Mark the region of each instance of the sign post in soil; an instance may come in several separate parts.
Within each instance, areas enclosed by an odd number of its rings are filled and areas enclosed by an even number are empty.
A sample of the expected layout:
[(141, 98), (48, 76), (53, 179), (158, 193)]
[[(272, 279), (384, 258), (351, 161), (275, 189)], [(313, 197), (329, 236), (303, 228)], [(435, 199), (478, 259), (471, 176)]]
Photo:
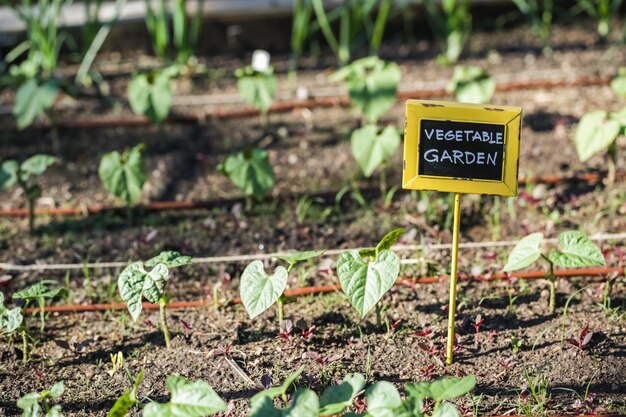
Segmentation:
[(406, 124), (404, 142), (403, 189), (426, 190), (455, 193), (453, 233), (447, 349), (447, 364), (453, 364), (453, 358), (458, 248), (460, 225), (460, 206), (462, 194), (487, 194), (511, 197), (517, 196), (519, 146), (521, 130), (521, 108), (517, 107), (466, 104), (438, 101), (408, 100), (406, 104)]

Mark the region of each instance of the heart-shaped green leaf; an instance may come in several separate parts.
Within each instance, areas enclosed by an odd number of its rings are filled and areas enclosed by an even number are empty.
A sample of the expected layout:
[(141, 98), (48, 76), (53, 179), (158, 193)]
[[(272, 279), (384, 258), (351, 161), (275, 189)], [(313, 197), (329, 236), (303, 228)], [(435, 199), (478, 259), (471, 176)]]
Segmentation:
[(294, 398), (287, 408), (282, 410), (282, 417), (319, 417), (319, 400), (317, 394), (313, 391), (309, 389), (304, 389), (296, 392)]
[(582, 117), (578, 125), (575, 136), (574, 141), (577, 153), (581, 162), (585, 162), (595, 154), (606, 150), (615, 140), (620, 132), (621, 126), (619, 122), (609, 118), (607, 111), (595, 111), (586, 114)]
[(476, 378), (472, 375), (462, 378), (447, 378), (436, 380), (429, 384), (430, 397), (436, 401), (441, 401), (454, 399), (462, 396), (473, 389), (476, 384)]
[(236, 71), (238, 90), (243, 99), (263, 113), (267, 113), (270, 107), (277, 90), (277, 79), (273, 72), (272, 68), (262, 72), (254, 71), (250, 66)]
[(59, 90), (55, 80), (48, 80), (40, 84), (36, 78), (32, 78), (23, 84), (19, 88), (16, 95), (13, 113), (16, 116), (18, 129), (23, 129), (27, 127), (40, 115), (46, 110), (52, 107), (56, 99)]
[(452, 403), (444, 402), (433, 412), (432, 417), (460, 417), (460, 413)]
[(266, 193), (274, 184), (274, 172), (270, 163), (268, 152), (260, 149), (255, 148), (237, 154), (228, 156), (221, 166), (222, 172), (239, 188), (247, 195), (251, 195), (259, 198), (263, 197)]
[(490, 101), (495, 91), (496, 83), (482, 68), (473, 66), (456, 66), (453, 75), (452, 79), (445, 89), (449, 92), (454, 92), (458, 101), (468, 103), (486, 103)]
[(320, 415), (325, 416), (333, 415), (342, 413), (345, 408), (351, 405), (355, 397), (364, 386), (365, 382), (364, 376), (358, 373), (346, 375), (341, 384), (329, 387), (325, 390), (320, 400)]
[(61, 294), (65, 291), (63, 288), (49, 289), (47, 285), (49, 282), (45, 281), (41, 281), (24, 290), (14, 293), (13, 296), (14, 299), (21, 299), (30, 302), (34, 300), (41, 299), (51, 299)]
[(385, 381), (381, 381), (366, 389), (366, 395), (368, 406), (368, 414), (372, 417), (397, 417), (395, 412), (402, 404), (402, 400), (396, 388), (389, 382)]
[(157, 303), (164, 293), (164, 288), (168, 278), (169, 274), (168, 268), (163, 264), (158, 264), (149, 272), (146, 271), (142, 262), (134, 262), (126, 267), (122, 272), (118, 278), (118, 286), (122, 298), (126, 303), (129, 311), (134, 321), (136, 321), (142, 310), (142, 295), (151, 303)]
[(378, 135), (378, 126), (370, 124), (353, 131), (351, 138), (351, 144), (352, 152), (356, 160), (364, 175), (369, 178), (376, 168), (393, 156), (399, 146), (401, 141), (400, 136), (396, 128), (392, 126), (388, 126)]
[(146, 115), (153, 123), (160, 123), (168, 117), (172, 102), (171, 78), (177, 75), (179, 69), (175, 64), (162, 70), (151, 73), (145, 73), (135, 74), (128, 86), (128, 96), (131, 109), (137, 114)]
[(599, 247), (592, 242), (589, 238), (579, 231), (562, 232), (559, 236), (559, 240), (563, 248), (562, 251), (555, 250), (551, 252), (549, 257), (552, 262), (562, 267), (569, 268), (574, 268), (596, 266), (602, 266), (606, 265), (606, 261)]
[(141, 197), (142, 189), (147, 177), (142, 154), (144, 146), (141, 144), (131, 149), (127, 150), (122, 154), (116, 151), (104, 155), (101, 160), (99, 168), (99, 176), (104, 186), (112, 195), (121, 199), (129, 206), (137, 203)]
[(358, 251), (352, 250), (341, 254), (337, 264), (337, 270), (342, 289), (362, 319), (394, 284), (399, 274), (400, 260), (396, 254), (388, 250), (380, 251), (373, 262), (367, 263), (361, 258)]
[(227, 405), (204, 380), (191, 381), (181, 376), (168, 376), (166, 383), (171, 393), (171, 397), (170, 402), (163, 404), (152, 402), (146, 405), (143, 414), (144, 417), (202, 417), (216, 414), (226, 410)]
[(25, 160), (20, 166), (20, 174), (22, 181), (26, 181), (32, 176), (37, 176), (43, 174), (47, 169), (49, 167), (54, 164), (57, 160), (56, 158), (50, 155), (41, 154), (37, 154)]
[(251, 319), (257, 316), (274, 304), (283, 293), (286, 287), (288, 278), (287, 270), (283, 266), (278, 266), (272, 276), (265, 273), (262, 262), (257, 260), (249, 264), (244, 271), (241, 277), (240, 290), (240, 296), (243, 304)]
[(541, 255), (540, 246), (543, 239), (543, 233), (533, 233), (520, 240), (513, 249), (504, 268), (505, 272), (517, 271), (530, 265), (536, 261)]
[(12, 309), (8, 309), (4, 304), (4, 294), (0, 292), (0, 332), (7, 334), (11, 333), (17, 329), (21, 324), (23, 320), (22, 311), (20, 307), (16, 307)]
[(395, 63), (383, 61), (377, 57), (373, 56), (360, 59), (339, 70), (330, 77), (331, 81), (344, 80), (347, 86), (352, 106), (357, 107), (369, 122), (373, 124), (377, 122), (380, 116), (392, 108), (396, 101), (397, 88), (401, 78), (401, 71)]

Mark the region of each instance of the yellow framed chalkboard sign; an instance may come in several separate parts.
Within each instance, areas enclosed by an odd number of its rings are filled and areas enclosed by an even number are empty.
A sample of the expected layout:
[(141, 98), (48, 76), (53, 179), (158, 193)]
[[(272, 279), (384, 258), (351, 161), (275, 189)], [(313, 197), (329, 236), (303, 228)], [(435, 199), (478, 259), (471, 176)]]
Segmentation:
[(518, 185), (518, 165), (521, 128), (521, 108), (517, 107), (469, 104), (440, 101), (408, 100), (406, 104), (406, 124), (404, 142), (403, 188), (469, 194), (488, 194), (506, 196), (516, 196)]

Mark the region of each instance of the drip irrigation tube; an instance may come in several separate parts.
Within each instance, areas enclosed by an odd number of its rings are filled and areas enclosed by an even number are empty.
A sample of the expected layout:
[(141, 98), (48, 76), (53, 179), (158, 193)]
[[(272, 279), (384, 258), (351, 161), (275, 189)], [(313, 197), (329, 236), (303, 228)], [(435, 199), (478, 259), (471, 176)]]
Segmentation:
[[(138, 211), (156, 212), (201, 209), (220, 207), (229, 207), (237, 203), (242, 203), (246, 201), (241, 196), (228, 199), (221, 199), (194, 201), (166, 201), (156, 202), (135, 206)], [(599, 183), (605, 176), (601, 173), (580, 173), (572, 176), (563, 177), (555, 176), (540, 176), (528, 178), (521, 178), (518, 183), (521, 187), (530, 184), (540, 184), (553, 185), (576, 182), (584, 182), (590, 184)], [(108, 213), (125, 212), (128, 208), (117, 206), (97, 206), (77, 207), (47, 208), (34, 210), (36, 215), (59, 216), (90, 215), (100, 213)], [(298, 199), (304, 197), (322, 198), (327, 201), (334, 201), (337, 191), (323, 191), (316, 193), (296, 193), (278, 196), (281, 200)], [(9, 208), (0, 210), (0, 217), (25, 217), (30, 214), (26, 208)], [(362, 193), (379, 192), (379, 187), (360, 187), (359, 189)], [(616, 173), (615, 177), (618, 181), (626, 178), (626, 172), (621, 171)]]
[[(565, 87), (608, 86), (612, 79), (611, 77), (579, 76), (575, 78), (555, 80), (551, 79), (505, 82), (497, 84), (496, 91), (505, 92), (524, 90), (542, 89), (546, 90)], [(81, 129), (147, 126), (153, 124), (147, 117), (133, 116), (133, 117), (84, 119), (73, 119), (63, 118), (55, 119), (55, 127), (63, 129)], [(211, 119), (227, 119), (259, 116), (259, 110), (242, 105), (236, 109), (214, 111), (209, 114), (185, 114), (179, 113), (170, 115), (165, 122), (172, 124), (193, 124), (202, 123)], [(341, 106), (345, 107), (349, 106), (350, 102), (347, 96), (329, 96), (302, 100), (285, 101), (273, 104), (269, 109), (269, 113), (283, 113), (302, 108), (316, 108)], [(445, 89), (440, 88), (434, 89), (422, 89), (397, 92), (398, 100), (415, 99), (429, 99), (443, 97), (450, 95)], [(27, 129), (32, 130), (45, 130), (51, 127), (45, 123), (34, 123)]]
[[(46, 306), (43, 311), (61, 313), (123, 310), (128, 307), (123, 303), (110, 303), (108, 304), (66, 305), (52, 306)], [(492, 281), (512, 278), (523, 279), (541, 279), (546, 277), (546, 271), (530, 271), (509, 274), (505, 273), (476, 275), (461, 277), (461, 281)], [(624, 275), (624, 268), (606, 267), (602, 268), (564, 269), (554, 271), (555, 277), (569, 277), (594, 276), (617, 273), (620, 277)], [(296, 297), (340, 291), (341, 287), (336, 284), (334, 285), (314, 286), (297, 288), (285, 291), (284, 296), (289, 297)], [(414, 279), (406, 277), (397, 280), (395, 285), (433, 284), (445, 281), (447, 276), (433, 276)], [(166, 306), (171, 309), (181, 309), (196, 308), (214, 304), (213, 300), (205, 299), (200, 300), (172, 302)], [(158, 310), (160, 305), (144, 302), (142, 304), (144, 310)], [(223, 304), (229, 305), (242, 303), (240, 297), (236, 297)], [(37, 312), (42, 310), (37, 307), (33, 307), (26, 310), (28, 312)]]

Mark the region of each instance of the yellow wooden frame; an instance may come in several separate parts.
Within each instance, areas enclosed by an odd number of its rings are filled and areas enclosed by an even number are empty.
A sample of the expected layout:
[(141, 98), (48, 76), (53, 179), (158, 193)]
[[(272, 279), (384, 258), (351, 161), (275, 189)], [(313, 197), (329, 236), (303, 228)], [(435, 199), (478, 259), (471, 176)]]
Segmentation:
[[(469, 104), (443, 101), (407, 100), (406, 105), (406, 121), (404, 143), (403, 188), (410, 189), (472, 194), (486, 194), (506, 196), (516, 196), (518, 187), (518, 173), (519, 147), (521, 131), (521, 108), (517, 107)], [(503, 169), (503, 181), (475, 179), (449, 178), (419, 175), (419, 141), (420, 123), (422, 119), (447, 121), (470, 122), (504, 125), (505, 129), (504, 142)]]

